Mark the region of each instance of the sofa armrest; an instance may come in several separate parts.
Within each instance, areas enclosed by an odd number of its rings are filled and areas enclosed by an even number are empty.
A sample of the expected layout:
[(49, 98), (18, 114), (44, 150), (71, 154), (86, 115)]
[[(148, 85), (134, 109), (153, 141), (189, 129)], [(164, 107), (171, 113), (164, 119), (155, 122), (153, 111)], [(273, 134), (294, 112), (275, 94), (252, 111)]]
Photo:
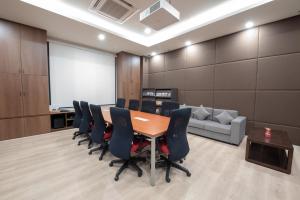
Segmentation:
[(242, 116), (238, 116), (238, 117), (233, 120), (232, 119), (231, 126), (231, 139), (233, 143), (239, 145), (245, 135), (246, 123), (247, 120), (246, 117)]

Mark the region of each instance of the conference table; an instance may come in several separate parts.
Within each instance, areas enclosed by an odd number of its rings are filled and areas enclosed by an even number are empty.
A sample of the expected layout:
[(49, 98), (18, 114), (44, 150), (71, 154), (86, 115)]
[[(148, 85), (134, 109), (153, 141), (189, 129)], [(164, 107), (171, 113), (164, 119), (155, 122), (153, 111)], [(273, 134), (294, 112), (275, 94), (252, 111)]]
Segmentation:
[[(155, 155), (155, 148), (156, 144), (155, 142), (157, 137), (164, 135), (168, 128), (169, 123), (171, 118), (167, 117), (138, 111), (130, 111), (132, 124), (133, 128), (134, 131), (142, 135), (149, 137), (151, 142), (151, 152), (150, 173), (150, 183), (153, 187), (155, 184), (155, 162), (156, 164)], [(110, 111), (106, 108), (107, 109), (102, 109), (102, 113), (105, 121), (110, 124), (112, 124), (111, 116), (110, 115)]]

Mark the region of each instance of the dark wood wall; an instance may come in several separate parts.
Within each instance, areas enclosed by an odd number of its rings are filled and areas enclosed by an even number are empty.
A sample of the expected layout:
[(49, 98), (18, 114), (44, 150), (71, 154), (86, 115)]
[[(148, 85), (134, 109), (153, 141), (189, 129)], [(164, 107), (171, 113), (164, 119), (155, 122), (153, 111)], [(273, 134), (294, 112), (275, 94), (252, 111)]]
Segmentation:
[(179, 88), (179, 93), (180, 103), (199, 106), (200, 104), (217, 108), (237, 109), (243, 115), (247, 116), (248, 120), (248, 128), (255, 126), (269, 126), (273, 128), (287, 130), (294, 144), (300, 145), (300, 66), (300, 16), (291, 18), (268, 24), (226, 36), (155, 56), (150, 59), (148, 69), (144, 69), (143, 80), (143, 87), (164, 88)]
[(128, 105), (128, 103), (130, 99), (135, 99), (139, 100), (141, 95), (141, 80), (142, 68), (141, 57), (139, 56), (124, 52), (121, 52), (117, 54), (116, 62), (117, 74), (117, 98), (125, 98), (126, 100), (126, 108)]
[(47, 36), (46, 31), (0, 19), (0, 140), (10, 139), (20, 137), (43, 133), (50, 131), (48, 80), (47, 47)]

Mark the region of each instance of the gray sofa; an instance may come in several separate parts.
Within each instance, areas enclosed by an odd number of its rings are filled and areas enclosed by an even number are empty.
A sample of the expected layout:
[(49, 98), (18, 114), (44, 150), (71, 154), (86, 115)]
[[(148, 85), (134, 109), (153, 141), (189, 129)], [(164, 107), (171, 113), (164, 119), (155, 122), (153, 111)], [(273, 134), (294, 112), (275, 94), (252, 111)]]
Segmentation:
[[(199, 120), (195, 118), (191, 117), (188, 125), (187, 132), (191, 133), (210, 138), (232, 144), (239, 145), (243, 138), (245, 134), (246, 124), (246, 117), (239, 115), (238, 111), (233, 110), (215, 109), (207, 107), (204, 107), (210, 115), (204, 120)], [(227, 111), (231, 115), (233, 119), (230, 124), (226, 125), (221, 124), (215, 117), (224, 111)], [(179, 107), (189, 107), (192, 109), (192, 113), (196, 111), (200, 107), (182, 105)]]

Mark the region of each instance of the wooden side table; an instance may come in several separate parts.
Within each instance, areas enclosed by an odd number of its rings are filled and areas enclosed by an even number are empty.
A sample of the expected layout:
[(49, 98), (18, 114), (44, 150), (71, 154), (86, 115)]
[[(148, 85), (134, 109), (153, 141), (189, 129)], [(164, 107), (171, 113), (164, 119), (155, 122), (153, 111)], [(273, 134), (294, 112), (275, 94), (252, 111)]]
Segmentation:
[(250, 162), (266, 167), (285, 173), (290, 174), (292, 165), (293, 153), (293, 147), (291, 142), (288, 136), (287, 132), (282, 131), (272, 130), (272, 137), (268, 139), (264, 136), (265, 129), (261, 128), (252, 128), (248, 133), (245, 159)]

